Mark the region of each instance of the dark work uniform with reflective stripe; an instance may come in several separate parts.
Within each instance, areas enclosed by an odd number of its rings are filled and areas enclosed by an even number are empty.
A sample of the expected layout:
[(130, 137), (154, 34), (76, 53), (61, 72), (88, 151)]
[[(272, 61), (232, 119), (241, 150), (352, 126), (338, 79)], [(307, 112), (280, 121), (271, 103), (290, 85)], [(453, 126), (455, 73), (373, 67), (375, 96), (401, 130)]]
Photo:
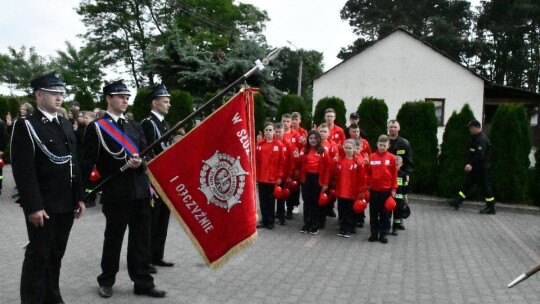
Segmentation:
[[(152, 209), (151, 238), (151, 261), (154, 262), (163, 260), (168, 227), (170, 216), (170, 210), (159, 196), (154, 199), (154, 205)], [(158, 117), (152, 113), (149, 118), (144, 119), (141, 123), (148, 145), (152, 144), (156, 140), (170, 129), (169, 125), (165, 120), (160, 121)], [(163, 147), (167, 148), (172, 142), (172, 137), (162, 143), (155, 146), (152, 150), (152, 158), (164, 151)], [(154, 127), (154, 123), (158, 130), (160, 134), (157, 133)]]
[[(103, 212), (106, 218), (105, 236), (101, 264), (102, 272), (98, 277), (98, 282), (100, 286), (112, 287), (115, 282), (116, 274), (119, 270), (119, 262), (125, 230), (129, 226), (127, 265), (129, 276), (134, 283), (136, 289), (147, 290), (154, 288), (153, 278), (148, 272), (148, 265), (150, 261), (150, 223), (151, 215), (149, 182), (145, 171), (147, 167), (143, 164), (136, 169), (128, 169), (103, 186), (101, 200)], [(84, 136), (82, 161), (83, 175), (85, 185), (89, 185), (90, 172), (95, 164), (103, 179), (108, 178), (126, 164), (129, 157), (125, 157), (124, 152), (119, 153), (122, 148), (114, 139), (105, 132), (101, 131), (103, 142), (99, 139), (96, 129), (97, 120), (88, 125)], [(107, 112), (103, 119), (107, 119), (125, 133), (141, 151), (146, 147), (146, 141), (142, 129), (139, 124), (133, 121), (125, 121), (121, 127)]]
[[(20, 204), (24, 211), (28, 236), (30, 243), (26, 248), (21, 277), (21, 303), (59, 303), (61, 299), (59, 284), (61, 261), (64, 254), (74, 218), (74, 211), (79, 207), (78, 202), (83, 196), (79, 164), (76, 155), (77, 147), (72, 125), (67, 119), (59, 117), (60, 124), (53, 124), (41, 111), (36, 110), (34, 114), (24, 119), (18, 119), (14, 126), (11, 149), (11, 154), (13, 173), (20, 195)], [(64, 162), (54, 157), (52, 162), (50, 155), (46, 155), (38, 145), (37, 140), (31, 136), (25, 122), (26, 120), (30, 122), (39, 140), (52, 155), (61, 157), (72, 155), (72, 162), (68, 161)], [(45, 210), (49, 217), (44, 222), (44, 227), (35, 227), (28, 219), (28, 215), (40, 210)]]
[(467, 158), (467, 164), (472, 165), (472, 170), (466, 173), (463, 189), (459, 194), (459, 202), (462, 202), (469, 194), (474, 184), (478, 184), (482, 189), (482, 193), (487, 203), (493, 202), (494, 200), (490, 179), (491, 163), (491, 149), (489, 140), (487, 136), (484, 132), (481, 132), (472, 136)]
[(388, 150), (391, 154), (402, 157), (403, 161), (403, 165), (401, 169), (409, 175), (414, 171), (412, 157), (412, 152), (410, 144), (408, 140), (400, 136), (395, 139), (390, 139), (390, 145)]

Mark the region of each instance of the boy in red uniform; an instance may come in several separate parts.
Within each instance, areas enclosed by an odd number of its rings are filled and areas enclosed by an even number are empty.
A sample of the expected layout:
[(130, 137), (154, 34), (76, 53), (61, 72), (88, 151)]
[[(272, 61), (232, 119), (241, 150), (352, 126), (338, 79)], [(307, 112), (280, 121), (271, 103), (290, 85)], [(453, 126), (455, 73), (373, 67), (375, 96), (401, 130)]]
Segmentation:
[[(283, 174), (281, 188), (285, 187), (287, 183), (291, 181), (296, 167), (298, 152), (297, 153), (291, 142), (285, 141), (283, 139), (284, 129), (282, 123), (274, 123), (275, 131), (275, 138), (283, 143), (283, 147), (284, 161), (282, 170)], [(293, 206), (289, 195), (289, 197), (286, 201), (282, 199), (277, 200), (277, 215), (280, 225), (285, 225), (285, 202), (287, 206), (287, 210), (292, 210)]]
[(355, 142), (352, 138), (345, 141), (344, 146), (345, 156), (339, 159), (336, 154), (334, 160), (337, 164), (337, 171), (336, 194), (338, 198), (339, 224), (340, 227), (338, 236), (348, 238), (350, 238), (351, 234), (355, 229), (353, 206), (355, 199), (360, 198), (364, 198), (364, 194), (366, 190), (366, 181), (363, 172), (363, 162), (359, 163), (357, 158), (355, 155)]
[(258, 141), (256, 148), (256, 175), (258, 184), (258, 188), (260, 207), (262, 218), (261, 222), (257, 226), (257, 228), (266, 228), (271, 230), (275, 228), (274, 224), (275, 220), (275, 199), (273, 195), (274, 186), (281, 183), (283, 174), (283, 164), (284, 160), (283, 149), (283, 144), (278, 140), (274, 138), (275, 129), (273, 123), (266, 123), (264, 129), (264, 140)]
[(326, 191), (328, 188), (328, 167), (330, 159), (321, 144), (321, 138), (319, 133), (315, 130), (311, 130), (308, 134), (308, 142), (305, 147), (300, 153), (299, 164), (300, 162), (300, 176), (302, 184), (302, 195), (304, 203), (304, 225), (301, 229), (301, 233), (319, 234), (319, 219), (320, 209), (318, 201), (321, 190)]
[(307, 133), (308, 133), (305, 129), (300, 126), (301, 122), (301, 114), (298, 112), (294, 112), (292, 113), (291, 114), (291, 129), (298, 133), (300, 137), (300, 144), (304, 146), (307, 139)]
[(367, 153), (369, 156), (372, 152), (368, 141), (365, 139), (361, 137), (361, 131), (358, 125), (356, 124), (351, 124), (349, 127), (349, 134), (351, 139), (360, 139), (362, 142), (362, 149), (361, 153), (363, 154)]
[[(299, 136), (299, 145), (298, 152), (305, 146), (307, 138), (307, 131), (300, 126), (301, 120), (301, 114), (298, 112), (293, 112), (291, 115), (291, 129), (296, 132)], [(300, 192), (299, 188), (295, 191), (291, 191), (289, 202), (293, 207), (292, 209), (287, 208), (287, 212), (286, 219), (293, 219), (293, 213), (299, 213), (299, 209), (298, 207), (300, 203), (299, 200)], [(297, 167), (294, 172), (293, 179), (298, 181), (299, 171)]]
[[(300, 136), (297, 132), (292, 129), (292, 119), (290, 114), (286, 113), (282, 115), (281, 122), (283, 126), (283, 142), (290, 142), (294, 149), (298, 154), (305, 144), (305, 139), (302, 144)], [(293, 211), (294, 207), (299, 205), (299, 190), (291, 194), (290, 201), (287, 205), (287, 212), (286, 219), (293, 220)], [(298, 180), (298, 172), (296, 168), (294, 172)]]
[(391, 234), (396, 236), (398, 235), (398, 231), (403, 222), (403, 211), (405, 207), (407, 198), (408, 186), (408, 173), (401, 169), (403, 164), (403, 160), (401, 156), (395, 156), (396, 160), (396, 164), (398, 172), (397, 184), (398, 186), (395, 197), (396, 205), (395, 209), (393, 211), (393, 221), (392, 230)]
[[(366, 184), (368, 179), (367, 172), (367, 167), (369, 164), (369, 153), (365, 152), (366, 149), (363, 148), (363, 140), (359, 138), (350, 138), (354, 140), (355, 145), (354, 154), (357, 159), (357, 163), (363, 167), (361, 173), (362, 177), (360, 178), (361, 182), (363, 180)], [(355, 227), (363, 228), (365, 223), (365, 211), (358, 214), (354, 212), (353, 216)], [(365, 193), (370, 190), (366, 186), (362, 188), (363, 192), (359, 194), (359, 198), (365, 198)], [(356, 233), (356, 229), (352, 229), (352, 233)]]
[(330, 108), (328, 108), (325, 112), (325, 120), (330, 132), (329, 135), (329, 139), (336, 143), (339, 147), (340, 144), (342, 146), (346, 138), (345, 139), (345, 134), (342, 128), (336, 125), (335, 124), (334, 122), (336, 118), (336, 113), (334, 109)]
[(370, 187), (370, 202), (369, 206), (370, 212), (371, 237), (367, 240), (371, 242), (379, 241), (384, 244), (388, 242), (386, 235), (390, 225), (389, 221), (390, 217), (390, 212), (384, 209), (385, 202), (390, 196), (394, 197), (397, 189), (397, 168), (395, 158), (392, 154), (387, 151), (389, 146), (389, 137), (386, 135), (381, 135), (378, 139), (376, 152), (370, 155), (370, 163), (368, 167), (368, 183)]

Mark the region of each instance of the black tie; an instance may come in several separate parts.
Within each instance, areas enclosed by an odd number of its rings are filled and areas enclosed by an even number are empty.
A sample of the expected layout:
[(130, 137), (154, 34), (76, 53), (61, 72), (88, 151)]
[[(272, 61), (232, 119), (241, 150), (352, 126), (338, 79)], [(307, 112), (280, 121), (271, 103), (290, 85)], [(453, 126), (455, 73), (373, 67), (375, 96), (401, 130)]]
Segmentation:
[(53, 124), (60, 126), (58, 125), (60, 125), (58, 120), (57, 117), (54, 117), (52, 120)]
[(125, 119), (121, 118), (119, 118), (118, 121), (118, 123), (121, 129), (123, 130), (124, 122), (125, 124)]

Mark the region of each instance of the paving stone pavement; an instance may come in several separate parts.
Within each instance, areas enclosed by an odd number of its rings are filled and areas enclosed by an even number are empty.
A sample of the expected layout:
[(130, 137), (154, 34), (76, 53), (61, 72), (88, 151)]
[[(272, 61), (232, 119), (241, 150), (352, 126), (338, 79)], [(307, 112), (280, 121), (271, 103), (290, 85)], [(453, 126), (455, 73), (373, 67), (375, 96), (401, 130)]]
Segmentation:
[[(501, 206), (495, 216), (478, 215), (478, 205), (468, 204), (457, 212), (436, 198), (416, 196), (411, 201), (412, 216), (405, 222), (407, 230), (400, 232), (399, 236), (389, 236), (389, 244), (368, 243), (369, 230), (366, 226), (350, 239), (337, 238), (337, 219), (328, 219), (326, 229), (316, 236), (300, 234), (301, 214), (284, 226), (276, 226), (275, 230), (259, 230), (259, 238), (254, 245), (243, 251), (218, 270), (208, 269), (177, 222), (171, 218), (165, 258), (177, 264), (171, 268), (159, 268), (155, 280), (157, 287), (169, 292), (165, 299), (155, 299), (134, 295), (126, 266), (126, 239), (112, 299), (103, 299), (98, 296), (96, 277), (100, 271), (100, 259), (103, 239), (104, 221), (100, 206), (88, 209), (84, 216), (74, 224), (63, 264), (60, 284), (65, 303), (349, 303), (540, 303), (540, 275), (536, 275), (511, 289), (506, 287), (514, 278), (540, 262), (540, 213), (536, 208), (520, 209)], [(27, 242), (22, 210), (11, 198), (14, 186), (10, 166), (4, 167), (4, 188), (0, 197), (0, 220), (2, 227), (0, 238), (0, 274), (0, 303), (18, 303), (20, 276), (24, 251), (20, 248)]]

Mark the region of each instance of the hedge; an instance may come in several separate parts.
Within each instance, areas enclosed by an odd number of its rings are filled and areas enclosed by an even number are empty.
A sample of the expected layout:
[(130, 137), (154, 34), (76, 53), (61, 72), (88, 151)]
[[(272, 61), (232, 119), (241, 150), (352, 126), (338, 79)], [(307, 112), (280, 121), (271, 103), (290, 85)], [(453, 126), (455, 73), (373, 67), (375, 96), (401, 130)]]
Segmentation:
[(367, 133), (369, 138), (367, 139), (373, 151), (376, 150), (378, 137), (383, 134), (387, 134), (388, 108), (384, 100), (372, 97), (364, 97), (358, 107), (357, 113), (358, 113), (360, 119), (359, 123), (361, 128)]
[(469, 146), (471, 138), (470, 132), (468, 130), (467, 123), (474, 119), (474, 115), (469, 105), (466, 103), (458, 114), (454, 111), (446, 123), (439, 158), (438, 183), (437, 194), (444, 197), (455, 197), (462, 187), (464, 179), (464, 169)]
[[(325, 113), (326, 109), (331, 108), (336, 111), (336, 118), (334, 123), (340, 127), (345, 128), (346, 124), (346, 110), (345, 105), (343, 100), (337, 97), (326, 97), (319, 100), (315, 108), (315, 111), (313, 117), (313, 124), (319, 125), (325, 122)], [(307, 128), (308, 130), (312, 128)]]
[(498, 106), (492, 121), (491, 131), (492, 163), (492, 182), (495, 198), (496, 200), (506, 202), (524, 202), (528, 199), (529, 183), (529, 154), (531, 149), (528, 118), (525, 108), (521, 105), (515, 104), (502, 104)]
[(434, 194), (437, 188), (437, 180), (438, 164), (437, 160), (438, 152), (438, 143), (437, 134), (438, 122), (435, 113), (435, 108), (433, 102), (418, 101), (413, 102), (407, 102), (402, 105), (397, 115), (397, 119), (400, 123), (401, 129), (399, 135), (406, 139), (410, 142), (412, 153), (414, 167), (414, 171), (411, 175), (410, 186), (413, 191), (421, 193)]
[(308, 116), (307, 104), (301, 96), (290, 94), (283, 94), (280, 99), (275, 117), (275, 121), (280, 122), (281, 120), (281, 116), (286, 113), (298, 112), (301, 114), (302, 120), (301, 125), (304, 129), (309, 130), (311, 129), (311, 125)]

